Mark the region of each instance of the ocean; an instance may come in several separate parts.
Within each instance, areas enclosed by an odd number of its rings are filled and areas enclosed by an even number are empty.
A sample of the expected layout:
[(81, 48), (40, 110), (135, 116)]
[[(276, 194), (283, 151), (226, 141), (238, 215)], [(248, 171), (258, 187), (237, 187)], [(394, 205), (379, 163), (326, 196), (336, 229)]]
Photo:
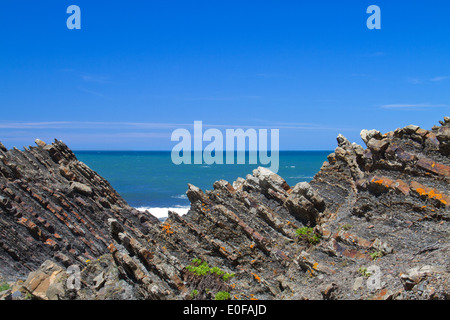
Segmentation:
[[(231, 183), (239, 177), (245, 178), (247, 174), (251, 174), (258, 165), (251, 164), (195, 165), (176, 165), (172, 163), (170, 151), (75, 151), (77, 158), (110, 182), (113, 188), (127, 201), (129, 205), (140, 210), (148, 210), (154, 215), (159, 218), (167, 217), (168, 209), (172, 210), (182, 215), (188, 212), (190, 204), (186, 196), (187, 184), (192, 184), (204, 190), (213, 189), (213, 183), (218, 180), (223, 179)], [(280, 151), (279, 160), (279, 169), (278, 174), (286, 180), (288, 184), (292, 186), (299, 182), (310, 181), (319, 170), (326, 158), (333, 151)]]

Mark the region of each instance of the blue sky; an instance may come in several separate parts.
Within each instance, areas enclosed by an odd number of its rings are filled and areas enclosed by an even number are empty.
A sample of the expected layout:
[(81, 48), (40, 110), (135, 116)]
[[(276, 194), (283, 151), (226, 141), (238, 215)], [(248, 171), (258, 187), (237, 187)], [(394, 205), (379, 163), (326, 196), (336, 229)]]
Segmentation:
[[(191, 128), (195, 120), (202, 120), (205, 127), (228, 128), (280, 128), (280, 148), (286, 150), (330, 150), (335, 148), (337, 134), (342, 133), (353, 142), (362, 143), (358, 133), (363, 129), (377, 129), (384, 132), (413, 123), (429, 129), (445, 116), (450, 116), (450, 2), (446, 0), (422, 1), (233, 1), (83, 1), (0, 1), (0, 139), (7, 147), (32, 145), (35, 138), (50, 142), (57, 137), (76, 150), (170, 150), (176, 143), (170, 141), (171, 132), (177, 128)], [(382, 30), (368, 30), (366, 8), (373, 3), (381, 8)], [(73, 3), (81, 8), (81, 30), (68, 30), (66, 8)]]

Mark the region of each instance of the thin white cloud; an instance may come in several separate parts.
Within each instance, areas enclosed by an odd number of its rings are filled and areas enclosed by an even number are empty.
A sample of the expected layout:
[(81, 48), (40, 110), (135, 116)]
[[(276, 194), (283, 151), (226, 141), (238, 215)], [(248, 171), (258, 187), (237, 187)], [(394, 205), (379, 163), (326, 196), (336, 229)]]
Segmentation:
[(390, 104), (382, 105), (381, 108), (388, 109), (416, 109), (433, 108), (448, 107), (448, 105), (444, 104), (437, 104), (423, 103), (421, 104)]
[[(79, 121), (64, 121), (42, 122), (12, 122), (0, 121), (0, 129), (101, 129), (110, 129), (129, 128), (154, 129), (175, 128), (183, 125), (184, 124), (166, 123), (155, 123), (133, 122), (108, 122), (86, 121), (87, 122)], [(192, 123), (187, 125), (193, 125)]]
[(86, 72), (82, 72), (68, 68), (64, 68), (59, 71), (72, 74), (77, 77), (78, 77), (85, 82), (96, 83), (101, 83), (101, 84), (105, 83), (109, 83), (109, 76), (107, 76), (99, 74), (90, 73)]
[(406, 78), (406, 82), (413, 84), (423, 84), (432, 82), (435, 83), (444, 81), (448, 79), (450, 79), (450, 76), (436, 76), (432, 78), (416, 77), (408, 77)]
[(9, 122), (1, 121), (0, 124), (0, 129), (40, 129), (38, 128), (51, 129), (61, 128), (68, 127), (66, 126), (72, 124), (72, 122), (68, 121), (43, 122)]
[(77, 89), (85, 93), (86, 93), (97, 96), (98, 97), (109, 100), (113, 100), (111, 98), (99, 92), (84, 88), (85, 87), (79, 86), (78, 85)]
[(422, 80), (418, 78), (408, 78), (405, 80), (409, 83), (414, 84), (419, 84), (423, 83), (423, 80)]
[(450, 76), (439, 76), (435, 77), (429, 80), (432, 82), (440, 82), (446, 80), (450, 78)]
[(108, 77), (100, 75), (91, 74), (85, 73), (84, 73), (80, 75), (81, 79), (86, 82), (103, 83), (104, 83), (108, 82)]

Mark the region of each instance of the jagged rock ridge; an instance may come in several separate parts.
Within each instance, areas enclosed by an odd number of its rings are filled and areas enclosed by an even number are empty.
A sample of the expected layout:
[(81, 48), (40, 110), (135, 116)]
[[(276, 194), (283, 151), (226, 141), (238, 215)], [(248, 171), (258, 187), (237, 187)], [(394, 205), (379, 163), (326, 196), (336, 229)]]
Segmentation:
[[(340, 134), (337, 139), (338, 146), (311, 182), (290, 186), (279, 176), (263, 168), (258, 168), (244, 179), (240, 178), (234, 182), (216, 181), (212, 190), (204, 191), (190, 184), (186, 193), (191, 203), (191, 210), (184, 217), (172, 212), (163, 224), (149, 214), (139, 217), (109, 186), (100, 188), (114, 194), (111, 211), (99, 206), (102, 222), (108, 221), (109, 231), (97, 252), (81, 255), (83, 259), (90, 256), (100, 259), (88, 263), (78, 260), (85, 267), (82, 273), (83, 287), (74, 293), (58, 283), (42, 288), (29, 288), (35, 274), (23, 286), (36, 297), (49, 298), (46, 292), (52, 291), (52, 298), (197, 299), (211, 299), (220, 291), (228, 291), (232, 299), (447, 299), (449, 290), (449, 231), (450, 119), (446, 117), (442, 123), (431, 130), (410, 126), (383, 134), (375, 130), (363, 130), (360, 135), (367, 148), (351, 143)], [(75, 191), (92, 204), (106, 197), (90, 179), (81, 179), (82, 186), (69, 185), (63, 196), (70, 197)], [(187, 267), (195, 258), (234, 276), (226, 281), (210, 272), (206, 277), (194, 274)], [(10, 225), (23, 230), (15, 238), (25, 238), (34, 231), (21, 225), (18, 214), (8, 209)], [(72, 156), (52, 158), (49, 168), (61, 173), (61, 158), (81, 166)], [(17, 183), (17, 177), (7, 175), (1, 170), (8, 183)], [(64, 154), (71, 154), (61, 143), (53, 143), (54, 148), (65, 150)], [(375, 269), (380, 277), (366, 279)], [(42, 153), (41, 148), (26, 152)], [(107, 244), (109, 253), (100, 252)], [(93, 219), (90, 213), (85, 213), (86, 218)], [(97, 224), (102, 233), (107, 231)]]
[(77, 159), (70, 149), (59, 140), (49, 146), (40, 140), (36, 140), (37, 147), (24, 148), (24, 152), (15, 148), (9, 151), (0, 143), (0, 272), (6, 275), (25, 275), (36, 268), (47, 259), (52, 258), (66, 266), (76, 263), (81, 263), (103, 254), (111, 241), (106, 222), (108, 218), (115, 218), (123, 223), (128, 232), (134, 234), (135, 229), (145, 230), (146, 221), (158, 221), (152, 215), (145, 215), (130, 207), (104, 179)]

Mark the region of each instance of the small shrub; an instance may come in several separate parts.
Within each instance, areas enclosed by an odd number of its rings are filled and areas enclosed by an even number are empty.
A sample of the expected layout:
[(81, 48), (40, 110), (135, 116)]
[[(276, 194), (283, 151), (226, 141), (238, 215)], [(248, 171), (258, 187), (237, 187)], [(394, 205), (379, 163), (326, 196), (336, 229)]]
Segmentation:
[(192, 264), (186, 267), (188, 271), (193, 273), (198, 276), (204, 276), (208, 274), (215, 274), (220, 277), (225, 281), (229, 280), (230, 278), (234, 277), (235, 273), (227, 273), (219, 268), (218, 267), (214, 267), (210, 268), (207, 262), (196, 258), (192, 260)]
[(300, 237), (298, 238), (304, 239), (309, 243), (313, 245), (314, 245), (320, 242), (320, 235), (319, 235), (315, 233), (313, 228), (305, 227), (303, 227), (296, 230), (296, 234)]
[(197, 258), (192, 260), (191, 264), (185, 267), (186, 272), (184, 278), (191, 291), (189, 295), (191, 299), (200, 300), (211, 299), (222, 300), (226, 300), (230, 299), (230, 292), (235, 286), (227, 284), (227, 281), (236, 275), (233, 273), (228, 273), (222, 270), (218, 267), (210, 267), (206, 261)]

